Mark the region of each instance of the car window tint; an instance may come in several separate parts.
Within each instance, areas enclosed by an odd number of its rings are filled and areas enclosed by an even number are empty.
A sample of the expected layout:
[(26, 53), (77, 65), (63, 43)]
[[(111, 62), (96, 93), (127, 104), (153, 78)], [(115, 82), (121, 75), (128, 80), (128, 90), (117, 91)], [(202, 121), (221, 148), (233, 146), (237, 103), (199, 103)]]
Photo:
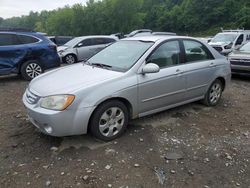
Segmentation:
[(38, 39), (31, 36), (23, 35), (17, 35), (18, 38), (21, 44), (28, 44), (35, 43), (39, 41)]
[(82, 43), (81, 47), (82, 46), (89, 46), (93, 45), (92, 40), (93, 39), (86, 39), (82, 41), (78, 44), (81, 44)]
[(163, 44), (148, 58), (147, 62), (149, 63), (153, 63), (157, 64), (160, 68), (168, 67), (169, 66), (176, 65), (180, 63), (180, 49), (179, 42), (177, 41), (171, 41)]
[(111, 43), (116, 42), (116, 40), (111, 38), (105, 38), (104, 41), (105, 39), (105, 44), (107, 44)]
[(186, 57), (186, 61), (189, 62), (202, 61), (212, 59), (211, 55), (210, 54), (208, 49), (202, 44), (198, 42), (190, 40), (184, 40), (183, 42), (185, 50)]
[(236, 45), (241, 45), (243, 41), (244, 37), (244, 35), (242, 33), (237, 40), (236, 43)]
[(70, 38), (66, 38), (68, 37), (62, 38), (64, 37), (60, 37), (56, 38), (56, 40), (57, 45), (61, 46), (59, 45), (64, 45), (66, 43), (70, 40), (72, 39)]
[(97, 38), (93, 39), (93, 45), (96, 45), (107, 44), (106, 40), (104, 39), (106, 38)]
[(13, 45), (17, 45), (18, 43), (17, 39), (15, 34), (0, 34), (0, 46), (6, 46)]

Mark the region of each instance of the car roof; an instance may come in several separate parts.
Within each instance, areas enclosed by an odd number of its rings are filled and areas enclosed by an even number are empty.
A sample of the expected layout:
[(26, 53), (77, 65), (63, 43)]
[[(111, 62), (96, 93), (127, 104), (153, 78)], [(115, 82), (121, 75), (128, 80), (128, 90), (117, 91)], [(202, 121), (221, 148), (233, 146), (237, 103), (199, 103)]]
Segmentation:
[(113, 36), (107, 35), (90, 35), (88, 36), (84, 36), (76, 37), (77, 39), (82, 40), (90, 38), (109, 38), (116, 39), (118, 38)]
[(168, 35), (170, 36), (166, 35), (151, 35), (149, 36), (144, 36), (132, 37), (121, 39), (123, 40), (138, 41), (145, 41), (152, 42), (163, 41), (167, 39), (195, 39), (195, 38), (183, 36), (176, 36)]
[(217, 33), (220, 34), (243, 34), (240, 32), (219, 32), (221, 33)]

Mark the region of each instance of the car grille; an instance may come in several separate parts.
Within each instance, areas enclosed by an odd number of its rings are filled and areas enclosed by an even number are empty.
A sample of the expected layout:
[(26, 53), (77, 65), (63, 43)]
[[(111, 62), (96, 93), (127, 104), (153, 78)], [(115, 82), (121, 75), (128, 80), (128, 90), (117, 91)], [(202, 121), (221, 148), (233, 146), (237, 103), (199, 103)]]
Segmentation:
[(221, 52), (223, 50), (222, 47), (212, 47), (219, 52)]
[(231, 64), (234, 65), (249, 66), (250, 66), (250, 59), (230, 59)]
[(34, 94), (28, 89), (27, 88), (26, 95), (26, 101), (30, 104), (36, 104), (40, 98), (40, 97)]

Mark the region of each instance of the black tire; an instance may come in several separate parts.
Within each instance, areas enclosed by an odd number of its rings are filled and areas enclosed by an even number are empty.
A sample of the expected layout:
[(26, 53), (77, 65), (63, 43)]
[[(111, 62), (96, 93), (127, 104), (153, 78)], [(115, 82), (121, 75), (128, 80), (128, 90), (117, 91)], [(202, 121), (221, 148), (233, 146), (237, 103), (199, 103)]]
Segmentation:
[(208, 106), (216, 106), (219, 102), (221, 98), (223, 90), (223, 85), (221, 81), (217, 79), (211, 84), (211, 85), (208, 90), (202, 102), (204, 102), (202, 103)]
[(40, 63), (38, 61), (34, 60), (29, 60), (31, 61), (28, 61), (22, 64), (20, 71), (21, 75), (24, 79), (29, 81), (38, 76), (44, 72), (44, 70)]
[(73, 54), (69, 54), (67, 55), (63, 58), (63, 62), (66, 64), (73, 64), (77, 62), (77, 57)]
[[(129, 117), (128, 110), (124, 103), (121, 102), (117, 100), (113, 100), (104, 103), (99, 106), (94, 112), (90, 121), (89, 128), (90, 131), (92, 135), (98, 139), (105, 141), (110, 141), (122, 135), (125, 130), (126, 130), (128, 123)], [(114, 111), (116, 117), (112, 118), (111, 114), (115, 115), (113, 113)], [(106, 116), (110, 118), (109, 120), (106, 120)], [(124, 115), (124, 119), (122, 120), (122, 115)], [(116, 113), (115, 109), (117, 109)], [(99, 129), (103, 129), (102, 131)], [(117, 119), (121, 118), (120, 120)], [(109, 115), (110, 112), (110, 117)]]

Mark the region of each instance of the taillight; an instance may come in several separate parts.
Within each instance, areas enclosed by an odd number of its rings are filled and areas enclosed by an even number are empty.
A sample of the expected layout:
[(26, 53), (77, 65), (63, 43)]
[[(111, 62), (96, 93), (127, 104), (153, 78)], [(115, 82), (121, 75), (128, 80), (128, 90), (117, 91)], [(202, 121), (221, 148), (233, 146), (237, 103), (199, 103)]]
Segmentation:
[(55, 51), (57, 51), (57, 46), (52, 44), (51, 45), (50, 43), (49, 48)]

